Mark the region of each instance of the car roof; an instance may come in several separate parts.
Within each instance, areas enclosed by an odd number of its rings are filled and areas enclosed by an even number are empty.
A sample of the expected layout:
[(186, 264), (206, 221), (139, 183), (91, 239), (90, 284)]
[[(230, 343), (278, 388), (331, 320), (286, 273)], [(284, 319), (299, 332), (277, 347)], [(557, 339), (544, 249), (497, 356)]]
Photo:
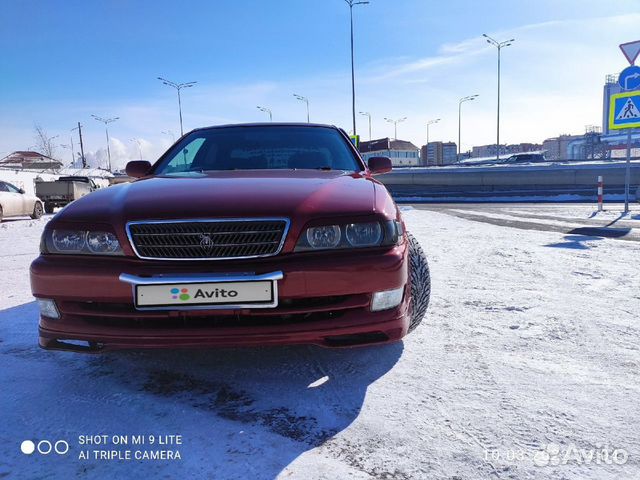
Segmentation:
[(256, 122), (254, 123), (245, 123), (227, 124), (202, 127), (194, 129), (190, 132), (215, 129), (232, 128), (241, 127), (239, 128), (268, 127), (293, 127), (316, 128), (327, 128), (336, 130), (340, 129), (334, 125), (314, 123), (298, 122)]

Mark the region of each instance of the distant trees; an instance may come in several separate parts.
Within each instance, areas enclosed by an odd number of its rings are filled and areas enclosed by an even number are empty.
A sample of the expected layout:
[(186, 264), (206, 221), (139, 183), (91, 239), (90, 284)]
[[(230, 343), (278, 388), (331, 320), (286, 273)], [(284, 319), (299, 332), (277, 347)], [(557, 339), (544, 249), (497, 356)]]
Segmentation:
[(56, 145), (52, 142), (57, 136), (50, 137), (44, 128), (40, 124), (35, 124), (34, 129), (35, 143), (35, 147), (38, 152), (51, 158), (55, 158), (56, 152)]

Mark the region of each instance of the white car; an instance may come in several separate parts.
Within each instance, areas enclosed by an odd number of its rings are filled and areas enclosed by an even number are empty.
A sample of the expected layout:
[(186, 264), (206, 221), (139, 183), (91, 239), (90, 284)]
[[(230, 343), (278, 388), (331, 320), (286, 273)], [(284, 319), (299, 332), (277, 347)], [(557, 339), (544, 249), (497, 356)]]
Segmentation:
[(40, 218), (43, 213), (43, 205), (40, 199), (33, 195), (29, 195), (23, 190), (13, 185), (6, 182), (0, 181), (0, 223), (4, 217), (19, 216), (23, 216), (27, 215), (34, 219)]

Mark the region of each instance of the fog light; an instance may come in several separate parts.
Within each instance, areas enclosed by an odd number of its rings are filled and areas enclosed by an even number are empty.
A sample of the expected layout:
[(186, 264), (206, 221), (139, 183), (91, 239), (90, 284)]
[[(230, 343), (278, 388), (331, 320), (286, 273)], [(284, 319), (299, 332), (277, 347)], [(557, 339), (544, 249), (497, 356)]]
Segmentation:
[(43, 316), (55, 319), (59, 319), (60, 315), (54, 300), (38, 298), (36, 300), (39, 307), (40, 313)]
[(371, 305), (371, 311), (380, 311), (390, 309), (398, 306), (402, 302), (404, 287), (401, 287), (396, 289), (392, 290), (377, 292), (373, 294)]

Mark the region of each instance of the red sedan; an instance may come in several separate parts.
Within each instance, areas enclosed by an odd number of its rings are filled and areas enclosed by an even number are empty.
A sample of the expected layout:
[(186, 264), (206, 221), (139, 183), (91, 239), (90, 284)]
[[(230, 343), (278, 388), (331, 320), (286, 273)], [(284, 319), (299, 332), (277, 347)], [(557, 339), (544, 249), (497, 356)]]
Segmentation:
[(251, 124), (196, 129), (180, 139), (153, 165), (143, 161), (129, 162), (126, 173), (138, 180), (91, 193), (64, 208), (47, 225), (41, 241), (41, 254), (31, 265), (31, 286), (40, 308), (39, 341), (42, 348), (93, 352), (121, 348), (161, 348), (312, 343), (333, 348), (396, 341), (417, 326), (426, 312), (430, 290), (429, 269), (420, 245), (406, 232), (399, 210), (385, 187), (373, 177), (392, 170), (388, 157), (371, 158), (366, 166), (344, 131), (330, 126), (303, 124)]

